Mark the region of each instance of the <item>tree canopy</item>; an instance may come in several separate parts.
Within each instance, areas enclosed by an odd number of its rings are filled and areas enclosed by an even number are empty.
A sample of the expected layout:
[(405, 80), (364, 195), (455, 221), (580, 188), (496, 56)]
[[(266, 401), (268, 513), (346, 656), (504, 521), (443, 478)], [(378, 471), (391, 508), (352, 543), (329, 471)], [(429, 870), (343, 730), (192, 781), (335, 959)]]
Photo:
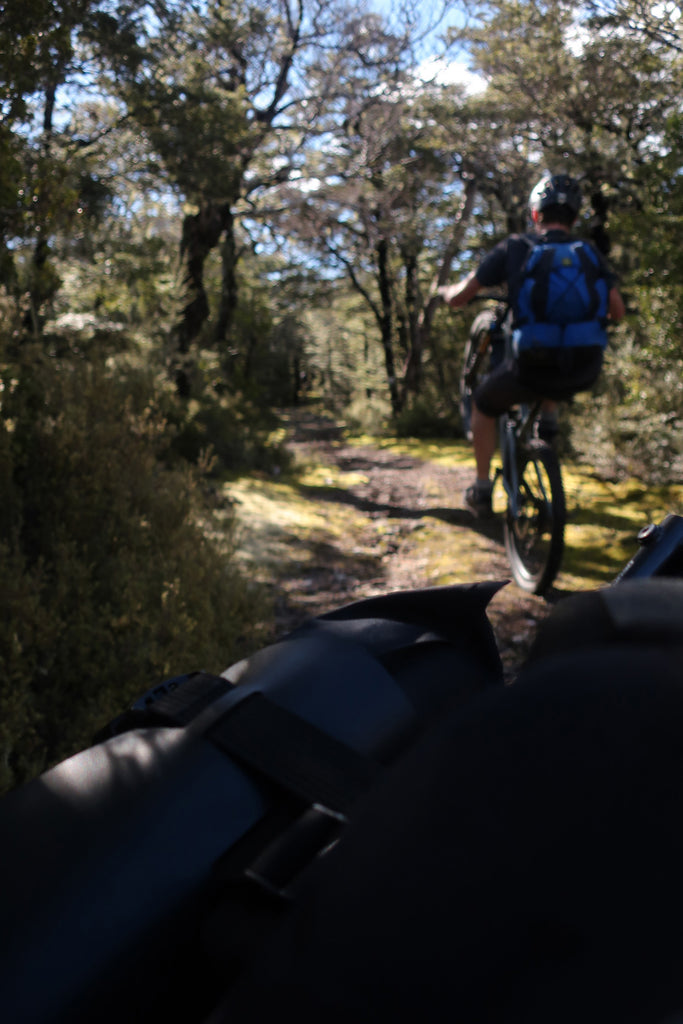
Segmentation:
[[(631, 306), (623, 350), (666, 362), (677, 349), (680, 318), (681, 118), (681, 12), (676, 4), (637, 0), (462, 0), (424, 5), (405, 0), (375, 6), (351, 0), (270, 0), (266, 3), (83, 0), (76, 4), (14, 1), (3, 5), (0, 151), (0, 268), (7, 291), (22, 310), (22, 330), (38, 340), (51, 318), (64, 312), (108, 311), (154, 338), (154, 351), (183, 400), (204, 394), (208, 379), (231, 392), (274, 385), (269, 359), (292, 378), (285, 392), (296, 394), (306, 347), (282, 364), (280, 320), (320, 321), (320, 306), (337, 315), (334, 328), (343, 337), (352, 303), (355, 338), (373, 339), (380, 369), (370, 389), (394, 423), (417, 403), (433, 407), (437, 418), (452, 416), (453, 369), (464, 329), (437, 309), (433, 285), (472, 267), (481, 253), (506, 232), (526, 228), (528, 192), (545, 168), (579, 176), (586, 198), (580, 229), (610, 253)], [(365, 340), (348, 365), (368, 365)], [(350, 380), (337, 396), (343, 405), (354, 388)], [(271, 309), (265, 328), (258, 312), (264, 303)], [(309, 355), (323, 387), (319, 356)], [(320, 344), (309, 329), (308, 346)]]

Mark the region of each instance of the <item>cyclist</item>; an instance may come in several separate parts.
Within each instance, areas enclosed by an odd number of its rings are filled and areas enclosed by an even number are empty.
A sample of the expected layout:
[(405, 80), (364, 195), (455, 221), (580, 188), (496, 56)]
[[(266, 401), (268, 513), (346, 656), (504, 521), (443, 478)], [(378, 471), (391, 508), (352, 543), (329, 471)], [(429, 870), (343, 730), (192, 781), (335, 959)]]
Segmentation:
[[(592, 386), (602, 367), (604, 345), (594, 343), (567, 347), (544, 348), (520, 355), (508, 354), (504, 361), (487, 375), (474, 391), (471, 428), (476, 467), (476, 481), (465, 493), (465, 503), (478, 516), (491, 515), (491, 497), (490, 464), (497, 444), (497, 418), (515, 404), (545, 399), (541, 416), (541, 430), (549, 434), (555, 425), (556, 403)], [(582, 198), (579, 184), (566, 174), (547, 175), (539, 181), (531, 193), (529, 203), (530, 215), (535, 231), (525, 235), (511, 235), (494, 248), (484, 259), (477, 270), (457, 284), (439, 288), (440, 295), (453, 308), (463, 306), (473, 299), (481, 289), (506, 284), (513, 315), (513, 328), (519, 317), (518, 304), (527, 262), (533, 247), (540, 243), (564, 243), (572, 240), (571, 230), (580, 210)], [(624, 302), (616, 284), (616, 277), (596, 248), (586, 241), (597, 262), (597, 277), (604, 282), (606, 295), (606, 316), (615, 323), (625, 314)]]

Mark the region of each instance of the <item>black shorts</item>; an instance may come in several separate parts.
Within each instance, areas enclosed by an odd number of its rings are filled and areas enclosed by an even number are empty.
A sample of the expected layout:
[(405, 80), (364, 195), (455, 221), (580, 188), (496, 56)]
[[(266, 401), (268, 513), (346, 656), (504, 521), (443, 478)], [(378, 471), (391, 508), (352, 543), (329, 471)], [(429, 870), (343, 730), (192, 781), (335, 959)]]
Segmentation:
[(603, 360), (603, 349), (595, 346), (584, 348), (576, 348), (558, 353), (550, 350), (544, 350), (531, 354), (524, 354), (521, 359), (507, 359), (484, 378), (475, 390), (474, 399), (477, 408), (486, 415), (493, 417), (501, 415), (514, 405), (522, 403), (529, 403), (542, 398), (560, 401), (569, 399), (575, 394), (590, 388), (599, 375)]

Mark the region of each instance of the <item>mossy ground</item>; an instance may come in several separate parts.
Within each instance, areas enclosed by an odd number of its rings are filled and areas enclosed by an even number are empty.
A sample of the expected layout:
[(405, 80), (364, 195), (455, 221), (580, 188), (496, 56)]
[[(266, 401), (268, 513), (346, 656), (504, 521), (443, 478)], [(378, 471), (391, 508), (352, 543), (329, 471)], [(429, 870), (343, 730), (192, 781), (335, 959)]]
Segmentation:
[[(510, 577), (504, 549), (500, 514), (489, 521), (476, 521), (464, 507), (461, 494), (474, 473), (471, 446), (465, 442), (374, 439), (369, 437), (342, 438), (339, 433), (316, 436), (312, 418), (300, 413), (289, 417), (294, 466), (282, 475), (242, 478), (224, 483), (225, 493), (238, 513), (237, 555), (254, 578), (270, 586), (275, 597), (277, 631), (289, 628), (305, 618), (377, 592)], [(594, 589), (611, 581), (637, 549), (636, 536), (640, 527), (683, 509), (683, 486), (650, 488), (636, 481), (613, 482), (602, 479), (589, 467), (569, 462), (563, 465), (568, 514), (564, 563), (552, 592), (544, 598), (526, 594), (511, 583), (494, 599), (489, 613), (505, 660), (514, 666), (529, 646), (537, 626), (557, 600), (573, 592)], [(494, 509), (502, 511), (502, 487), (496, 488)]]

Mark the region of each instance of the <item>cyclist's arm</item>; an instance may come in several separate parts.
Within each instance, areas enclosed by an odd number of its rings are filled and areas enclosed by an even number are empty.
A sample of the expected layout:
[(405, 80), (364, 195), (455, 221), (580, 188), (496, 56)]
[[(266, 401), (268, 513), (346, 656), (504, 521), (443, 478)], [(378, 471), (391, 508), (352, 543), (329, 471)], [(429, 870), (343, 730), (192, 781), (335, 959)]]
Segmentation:
[(510, 276), (510, 249), (516, 245), (523, 245), (524, 251), (528, 250), (529, 242), (522, 236), (510, 236), (499, 243), (486, 255), (477, 270), (457, 284), (440, 288), (439, 292), (444, 300), (453, 308), (464, 306), (474, 298), (482, 288), (494, 288), (506, 283)]
[(482, 285), (474, 272), (457, 284), (453, 285), (444, 286), (438, 289), (439, 293), (452, 309), (465, 305), (473, 299), (482, 287)]
[(608, 319), (615, 323), (621, 320), (625, 314), (626, 310), (624, 301), (619, 290), (616, 275), (603, 254), (594, 246), (592, 246), (593, 250), (597, 255), (602, 275), (605, 279), (608, 287), (608, 300), (607, 313)]
[(609, 292), (608, 303), (608, 315), (610, 320), (617, 322), (622, 319), (625, 314), (625, 303), (617, 287), (612, 287)]

